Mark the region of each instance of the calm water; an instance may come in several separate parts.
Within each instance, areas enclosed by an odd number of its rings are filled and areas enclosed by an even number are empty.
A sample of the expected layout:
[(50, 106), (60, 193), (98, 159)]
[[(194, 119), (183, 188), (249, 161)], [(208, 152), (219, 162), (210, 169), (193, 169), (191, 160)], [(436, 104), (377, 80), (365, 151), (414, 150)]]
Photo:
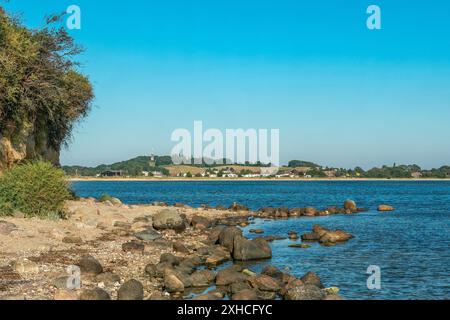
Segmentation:
[[(319, 274), (326, 286), (340, 286), (342, 295), (350, 299), (450, 299), (450, 182), (397, 182), (393, 181), (343, 182), (241, 182), (160, 182), (75, 182), (72, 186), (79, 196), (85, 197), (89, 196), (98, 197), (105, 193), (115, 196), (128, 204), (149, 203), (154, 201), (179, 202), (194, 206), (203, 204), (228, 206), (235, 201), (256, 209), (266, 206), (278, 206), (299, 207), (312, 206), (324, 208), (330, 205), (341, 205), (346, 198), (354, 199), (360, 207), (370, 208), (369, 212), (351, 216), (339, 215), (334, 216), (271, 221), (257, 220), (244, 231), (249, 238), (254, 236), (248, 233), (249, 228), (263, 228), (267, 235), (285, 236), (289, 230), (296, 230), (299, 234), (310, 231), (312, 225), (318, 223), (326, 227), (344, 229), (356, 237), (345, 244), (332, 247), (322, 247), (313, 243), (310, 249), (289, 248), (290, 240), (272, 242), (273, 256), (272, 261), (260, 262), (251, 266), (257, 272), (268, 262), (280, 268), (288, 268), (292, 274), (300, 276), (307, 271), (313, 271)], [(381, 267), (381, 290), (369, 290), (366, 285), (367, 277), (366, 270), (371, 264)], [(382, 203), (393, 205), (398, 209), (392, 213), (378, 213), (375, 208)]]

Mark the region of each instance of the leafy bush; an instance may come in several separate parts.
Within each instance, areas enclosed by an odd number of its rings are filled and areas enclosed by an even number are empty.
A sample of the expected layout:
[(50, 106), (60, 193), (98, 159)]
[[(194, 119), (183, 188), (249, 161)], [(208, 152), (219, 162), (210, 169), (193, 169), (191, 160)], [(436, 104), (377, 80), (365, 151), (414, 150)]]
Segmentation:
[(100, 202), (104, 202), (108, 201), (112, 202), (113, 198), (113, 197), (108, 194), (104, 193), (106, 194), (104, 194), (97, 200)]
[(53, 167), (49, 162), (36, 161), (19, 165), (10, 170), (6, 171), (0, 178), (0, 215), (8, 215), (12, 213), (16, 210), (21, 212), (28, 217), (35, 217), (47, 218), (56, 216), (61, 217), (63, 212), (64, 201), (73, 198), (65, 174), (61, 169)]

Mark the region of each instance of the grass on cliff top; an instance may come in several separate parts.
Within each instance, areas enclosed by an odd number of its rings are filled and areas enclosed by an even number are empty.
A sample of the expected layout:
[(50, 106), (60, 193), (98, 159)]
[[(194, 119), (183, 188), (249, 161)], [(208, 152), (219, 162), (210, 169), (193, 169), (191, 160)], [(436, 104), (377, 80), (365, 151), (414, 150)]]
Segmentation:
[(10, 215), (17, 211), (21, 212), (27, 217), (54, 218), (63, 216), (64, 201), (74, 198), (70, 189), (64, 172), (60, 169), (47, 162), (37, 161), (18, 165), (11, 169), (6, 171), (0, 178), (0, 216), (5, 216)]

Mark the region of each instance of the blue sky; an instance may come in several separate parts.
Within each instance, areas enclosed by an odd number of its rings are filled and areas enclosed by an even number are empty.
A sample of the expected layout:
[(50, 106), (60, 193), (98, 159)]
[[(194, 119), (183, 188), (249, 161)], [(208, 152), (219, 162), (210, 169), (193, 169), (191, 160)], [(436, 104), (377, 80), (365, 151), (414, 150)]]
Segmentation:
[[(129, 1), (46, 0), (34, 1), (12, 0), (4, 6), (10, 11), (23, 14), (23, 20), (30, 27), (40, 27), (46, 14), (64, 11), (71, 3), (80, 6), (82, 13), (82, 29), (70, 32), (87, 50), (79, 60), (95, 86), (96, 98), (92, 112), (76, 129), (70, 147), (62, 153), (62, 164), (98, 165), (151, 153), (168, 154), (174, 145), (170, 140), (171, 132), (178, 127), (192, 129), (194, 120), (202, 120), (206, 128), (280, 128), (280, 160), (301, 159), (334, 166), (351, 167), (358, 165), (368, 168), (377, 165), (397, 163), (416, 163), (426, 168), (450, 163), (450, 25), (447, 21), (450, 13), (450, 2), (442, 0), (431, 1), (379, 0), (266, 1), (209, 0)], [(369, 31), (366, 27), (366, 8), (371, 4), (380, 5), (382, 12), (382, 30)]]

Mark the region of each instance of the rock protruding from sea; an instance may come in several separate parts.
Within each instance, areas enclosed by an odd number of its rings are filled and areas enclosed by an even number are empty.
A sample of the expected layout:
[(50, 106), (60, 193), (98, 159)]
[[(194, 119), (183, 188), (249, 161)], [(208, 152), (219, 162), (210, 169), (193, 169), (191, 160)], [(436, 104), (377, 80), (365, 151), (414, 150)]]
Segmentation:
[(258, 238), (251, 240), (241, 236), (236, 236), (234, 239), (234, 243), (233, 258), (236, 260), (246, 261), (251, 260), (264, 259), (268, 259), (272, 257), (272, 251), (267, 241), (262, 238)]
[(330, 230), (323, 227), (319, 225), (314, 225), (311, 233), (307, 233), (302, 235), (302, 241), (317, 241), (321, 244), (325, 246), (332, 246), (338, 243), (345, 242), (354, 237), (351, 234), (341, 230)]
[(184, 231), (186, 227), (185, 219), (180, 215), (176, 209), (171, 208), (167, 208), (160, 211), (153, 216), (153, 227), (157, 230), (162, 230), (171, 229), (180, 232)]
[(351, 200), (346, 200), (344, 203), (344, 209), (348, 212), (353, 213), (358, 211), (357, 205), (356, 205), (355, 201)]
[(395, 209), (395, 208), (389, 205), (383, 204), (378, 206), (378, 211), (383, 212), (387, 212), (396, 210)]

